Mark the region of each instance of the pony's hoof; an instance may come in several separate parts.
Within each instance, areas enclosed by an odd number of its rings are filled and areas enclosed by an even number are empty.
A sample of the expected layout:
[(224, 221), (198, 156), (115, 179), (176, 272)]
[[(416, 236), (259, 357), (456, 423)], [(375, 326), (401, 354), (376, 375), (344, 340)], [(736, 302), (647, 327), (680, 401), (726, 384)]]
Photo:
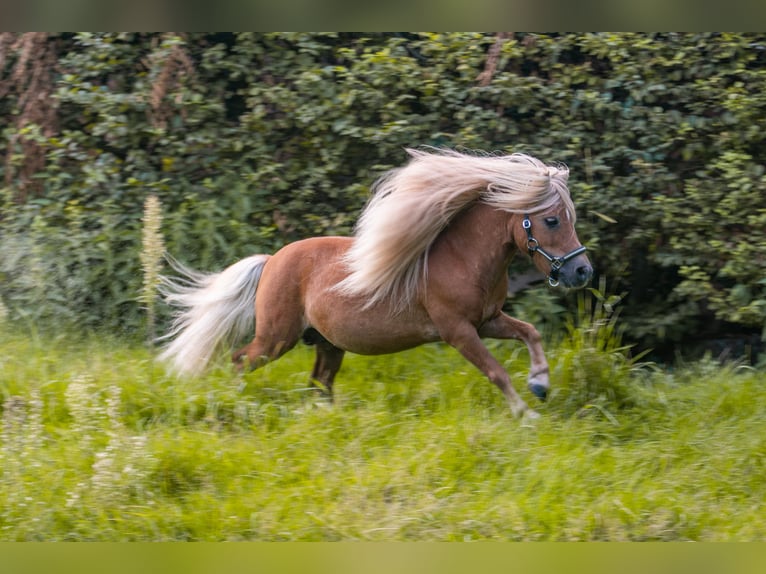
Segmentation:
[(532, 423), (540, 418), (540, 414), (536, 411), (532, 409), (527, 409), (524, 413), (522, 419), (522, 426), (533, 424)]
[(549, 385), (542, 383), (535, 379), (529, 381), (528, 386), (529, 390), (539, 399), (542, 401), (546, 400), (549, 388)]

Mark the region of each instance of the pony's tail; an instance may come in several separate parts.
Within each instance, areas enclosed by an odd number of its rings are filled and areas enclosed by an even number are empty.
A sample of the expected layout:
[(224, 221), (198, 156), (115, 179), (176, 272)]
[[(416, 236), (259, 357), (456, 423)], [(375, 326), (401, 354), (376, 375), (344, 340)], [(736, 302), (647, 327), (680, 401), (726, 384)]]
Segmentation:
[(256, 291), (263, 268), (270, 255), (255, 255), (239, 261), (219, 273), (207, 274), (190, 269), (169, 256), (169, 264), (183, 277), (174, 279), (162, 276), (161, 292), (167, 302), (176, 308), (172, 325), (168, 333), (158, 339), (170, 340), (158, 358), (167, 362), (175, 373), (186, 375), (200, 374), (219, 350), (225, 345), (230, 345), (253, 331), (255, 322), (254, 306)]

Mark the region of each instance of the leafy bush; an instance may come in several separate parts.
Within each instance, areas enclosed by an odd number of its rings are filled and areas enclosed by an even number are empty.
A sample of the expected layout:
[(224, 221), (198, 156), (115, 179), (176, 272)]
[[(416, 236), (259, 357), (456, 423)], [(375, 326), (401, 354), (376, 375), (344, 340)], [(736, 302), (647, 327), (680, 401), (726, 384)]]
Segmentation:
[[(138, 282), (141, 208), (147, 195), (156, 193), (163, 205), (163, 229), (169, 251), (187, 263), (210, 270), (257, 251), (272, 251), (285, 243), (310, 235), (350, 233), (375, 176), (405, 161), (403, 146), (431, 145), (525, 152), (569, 164), (581, 238), (588, 247), (598, 273), (611, 279), (610, 291), (627, 291), (621, 316), (628, 339), (660, 347), (692, 337), (761, 332), (766, 321), (764, 156), (766, 140), (759, 123), (766, 110), (766, 37), (762, 34), (674, 34), (298, 33), (172, 34), (79, 33), (0, 36), (0, 126), (6, 146), (0, 260), (1, 298), (12, 315), (37, 321), (73, 321), (82, 327), (136, 330), (142, 322)], [(29, 104), (37, 99), (56, 104), (41, 109)], [(574, 306), (571, 297), (555, 304)]]

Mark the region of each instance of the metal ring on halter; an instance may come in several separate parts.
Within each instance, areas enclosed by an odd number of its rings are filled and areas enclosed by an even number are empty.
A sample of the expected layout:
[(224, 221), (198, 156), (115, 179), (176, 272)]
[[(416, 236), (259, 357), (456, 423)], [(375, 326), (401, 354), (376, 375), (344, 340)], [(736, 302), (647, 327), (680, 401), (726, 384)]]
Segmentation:
[(548, 276), (548, 282), (551, 287), (555, 287), (559, 286), (560, 283), (558, 279), (554, 279), (552, 276)]
[(534, 238), (530, 238), (527, 242), (528, 251), (533, 252), (537, 250), (539, 246), (539, 244), (538, 240)]

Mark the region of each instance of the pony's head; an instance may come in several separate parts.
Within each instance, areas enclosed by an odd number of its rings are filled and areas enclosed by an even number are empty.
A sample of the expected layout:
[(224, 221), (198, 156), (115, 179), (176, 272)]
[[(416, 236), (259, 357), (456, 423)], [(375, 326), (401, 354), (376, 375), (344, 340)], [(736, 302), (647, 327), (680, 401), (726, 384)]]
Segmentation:
[(561, 285), (567, 288), (582, 288), (592, 279), (593, 269), (588, 258), (585, 254), (586, 249), (580, 242), (575, 231), (574, 222), (574, 212), (562, 201), (544, 210), (536, 213), (517, 214), (511, 218), (511, 223), (514, 227), (512, 235), (520, 251), (528, 253), (536, 267), (547, 276), (549, 284), (554, 287)]
[(493, 158), (504, 168), (497, 171), (482, 195), (481, 201), (514, 214), (509, 221), (513, 227), (510, 233), (521, 252), (528, 252), (537, 268), (547, 276), (550, 285), (571, 288), (584, 287), (592, 277), (593, 269), (585, 253), (586, 248), (580, 244), (574, 226), (576, 219), (575, 208), (568, 189), (569, 168), (564, 164), (549, 165), (539, 159), (525, 154), (516, 153), (508, 156), (497, 156)]

